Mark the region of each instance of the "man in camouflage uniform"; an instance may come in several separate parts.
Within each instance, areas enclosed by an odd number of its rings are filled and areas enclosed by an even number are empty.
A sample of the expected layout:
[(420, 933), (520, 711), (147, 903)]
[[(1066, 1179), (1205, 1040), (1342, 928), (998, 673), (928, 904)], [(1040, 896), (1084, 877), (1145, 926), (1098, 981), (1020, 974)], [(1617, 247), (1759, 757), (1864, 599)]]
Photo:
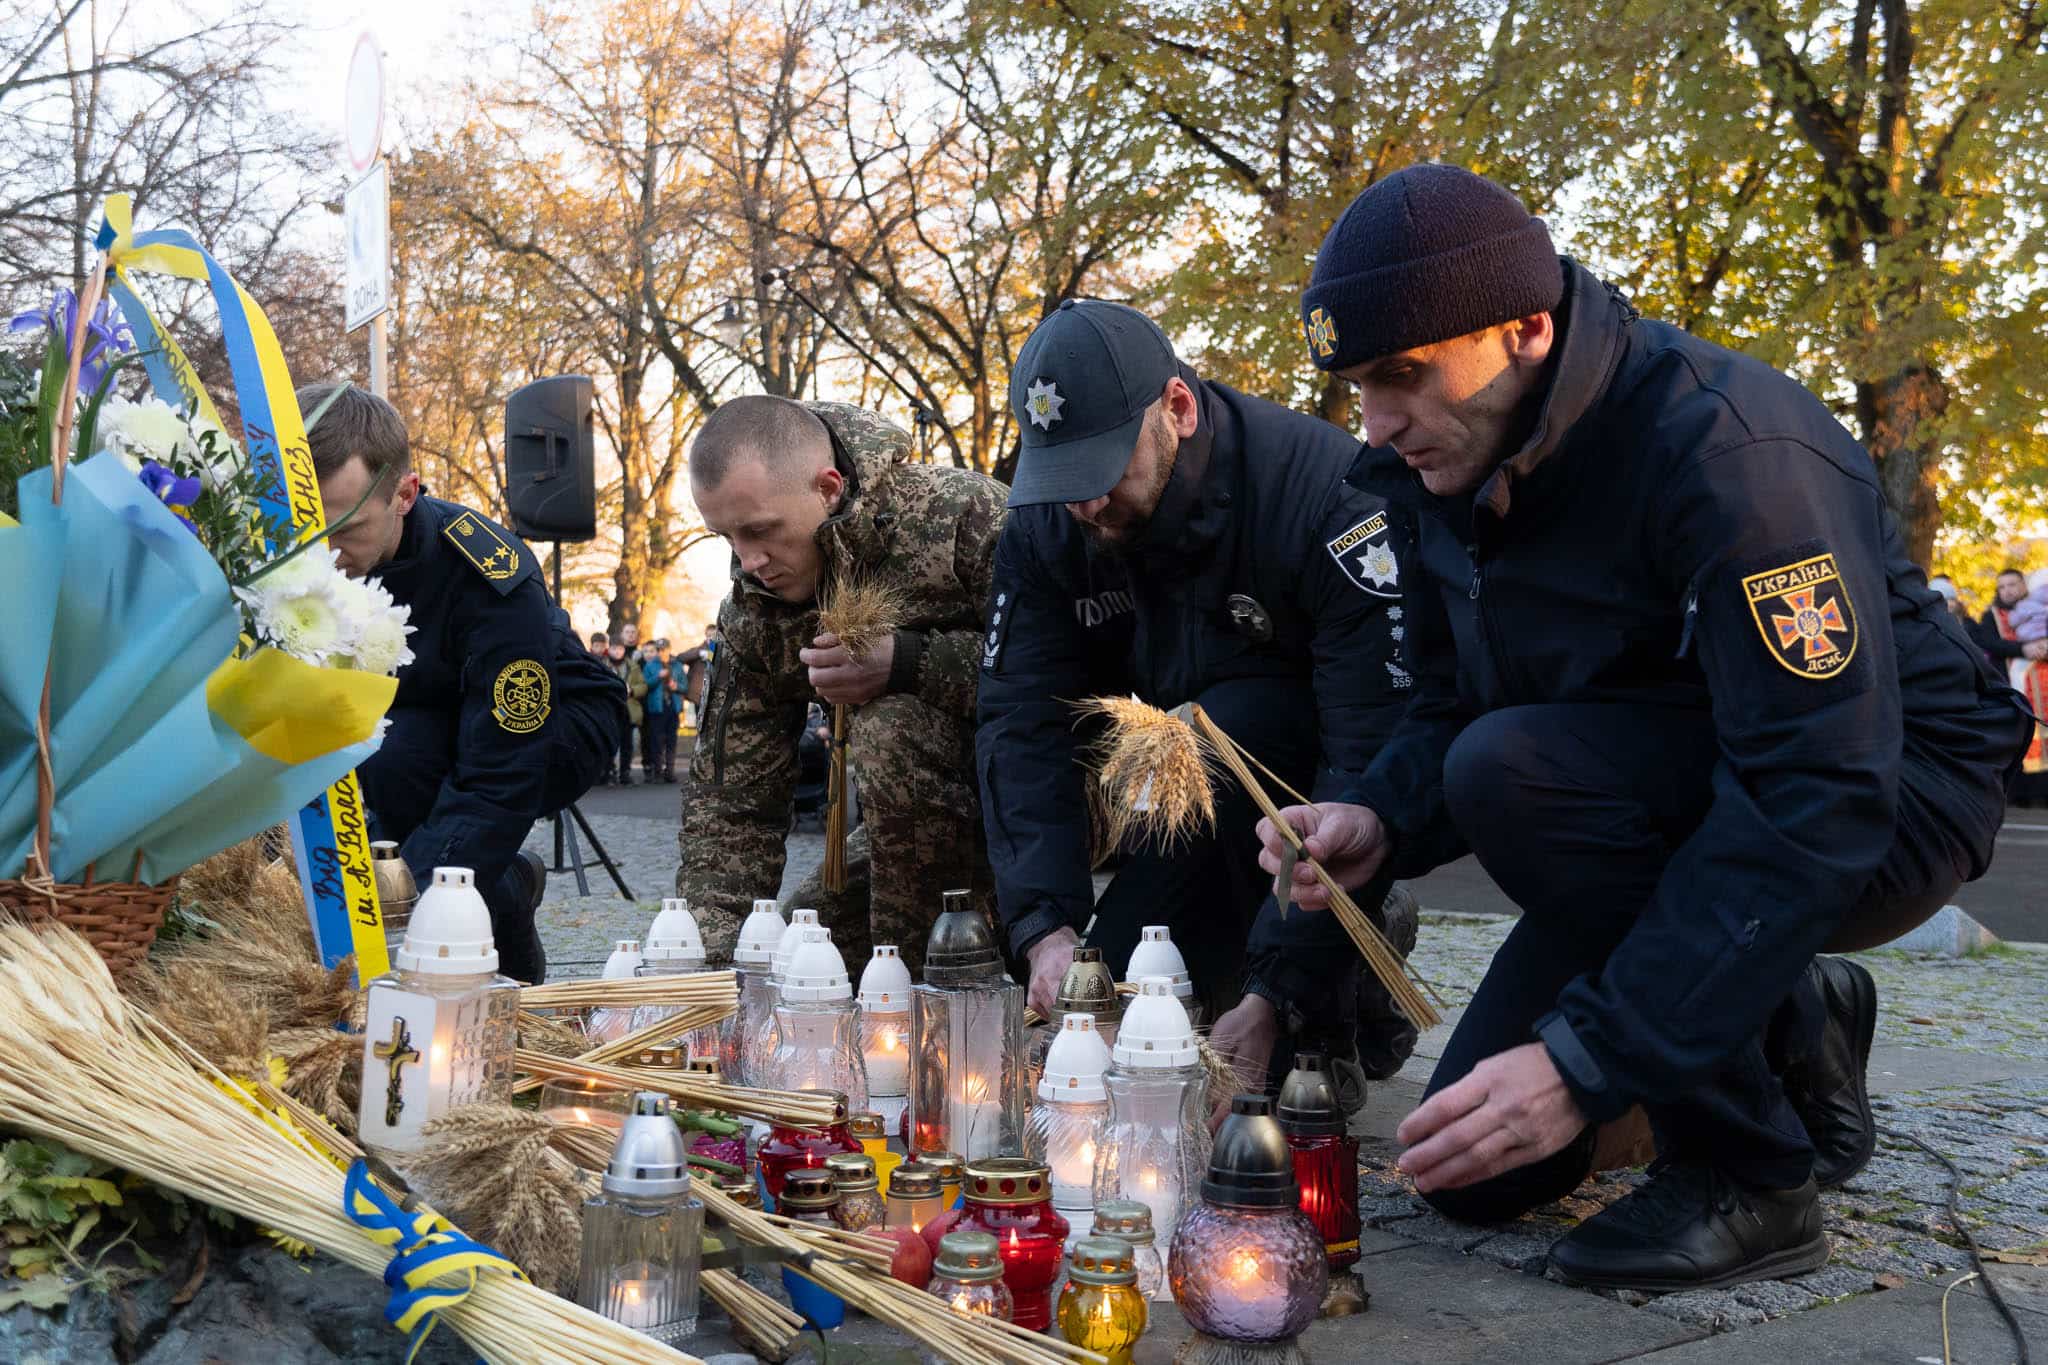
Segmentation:
[[(847, 890), (829, 894), (816, 873), (798, 889), (792, 904), (815, 907), (856, 976), (876, 943), (896, 943), (915, 974), (943, 889), (967, 887), (994, 909), (972, 757), (983, 604), (988, 595), (1006, 490), (970, 471), (906, 463), (911, 439), (885, 420), (847, 405), (749, 395), (718, 407), (697, 437), (691, 455), (692, 492), (706, 526), (726, 538), (734, 550), (733, 586), (717, 621), (723, 638), (713, 663), (683, 805), (677, 892), (709, 917), (707, 943), (727, 937), (719, 920), (744, 913), (753, 897), (773, 896), (781, 885), (806, 709), (813, 697), (849, 707), (849, 760), (863, 822), (848, 840)], [(817, 597), (843, 576), (892, 585), (907, 603), (893, 633), (860, 659), (819, 628)]]

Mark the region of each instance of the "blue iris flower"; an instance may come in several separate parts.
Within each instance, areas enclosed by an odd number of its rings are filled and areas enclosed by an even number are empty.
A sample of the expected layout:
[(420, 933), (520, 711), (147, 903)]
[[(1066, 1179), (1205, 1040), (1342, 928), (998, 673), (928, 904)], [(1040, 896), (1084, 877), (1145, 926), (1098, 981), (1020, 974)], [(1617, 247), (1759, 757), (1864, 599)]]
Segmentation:
[(196, 525), (179, 509), (190, 507), (200, 496), (202, 487), (200, 479), (190, 476), (180, 476), (155, 461), (145, 461), (138, 475), (139, 480), (170, 509), (187, 528), (197, 534)]
[[(135, 350), (135, 342), (129, 326), (114, 308), (111, 299), (103, 297), (86, 323), (87, 330), (80, 374), (80, 392), (89, 394), (96, 391), (107, 366), (118, 354)], [(78, 322), (78, 298), (72, 289), (57, 289), (47, 309), (25, 311), (17, 314), (7, 323), (10, 334), (47, 328), (61, 339), (67, 354)]]

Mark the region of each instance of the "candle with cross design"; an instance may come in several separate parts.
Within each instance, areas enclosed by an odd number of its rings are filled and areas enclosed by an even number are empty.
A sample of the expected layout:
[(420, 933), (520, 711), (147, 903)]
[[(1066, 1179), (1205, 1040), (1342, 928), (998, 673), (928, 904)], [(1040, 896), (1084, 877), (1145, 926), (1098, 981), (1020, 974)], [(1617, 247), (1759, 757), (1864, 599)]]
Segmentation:
[(519, 984), (499, 974), (488, 910), (467, 868), (437, 868), (430, 889), (419, 899), (390, 973), (373, 980), (367, 988), (364, 1080), (359, 1116), (362, 1145), (388, 1160), (401, 1159), (422, 1146), (421, 1130), (426, 1122), (462, 1105), (490, 1100), (510, 1101)]

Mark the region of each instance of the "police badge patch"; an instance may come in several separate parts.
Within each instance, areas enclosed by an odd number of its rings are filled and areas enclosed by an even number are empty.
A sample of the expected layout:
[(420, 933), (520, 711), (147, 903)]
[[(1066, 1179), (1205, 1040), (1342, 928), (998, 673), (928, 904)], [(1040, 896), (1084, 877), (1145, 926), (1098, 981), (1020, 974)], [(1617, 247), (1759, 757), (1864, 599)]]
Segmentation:
[(1387, 519), (1384, 513), (1376, 513), (1327, 543), (1326, 548), (1344, 574), (1354, 585), (1370, 595), (1390, 599), (1400, 597), (1398, 563), (1387, 537)]
[(1824, 553), (1743, 577), (1740, 582), (1754, 624), (1773, 658), (1792, 674), (1808, 680), (1824, 680), (1840, 674), (1854, 657), (1859, 634), (1851, 603), (1832, 554)]
[(493, 688), (493, 716), (504, 730), (517, 734), (529, 734), (543, 726), (550, 712), (550, 681), (546, 670), (535, 660), (521, 659), (506, 665), (497, 676)]

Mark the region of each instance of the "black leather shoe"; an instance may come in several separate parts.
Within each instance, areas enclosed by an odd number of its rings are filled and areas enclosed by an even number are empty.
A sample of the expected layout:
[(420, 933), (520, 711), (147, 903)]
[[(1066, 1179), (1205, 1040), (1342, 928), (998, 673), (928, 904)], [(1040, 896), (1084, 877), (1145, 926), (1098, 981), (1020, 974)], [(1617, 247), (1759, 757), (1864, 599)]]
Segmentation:
[(1869, 1162), (1876, 1145), (1875, 1122), (1868, 1096), (1866, 1077), (1877, 1012), (1877, 988), (1868, 970), (1844, 957), (1816, 956), (1796, 991), (1818, 993), (1818, 1011), (1826, 1020), (1818, 1039), (1799, 1053), (1775, 1061), (1790, 1104), (1800, 1118), (1815, 1149), (1814, 1179), (1818, 1189), (1833, 1189), (1856, 1175)]
[(1747, 1189), (1713, 1168), (1669, 1162), (1652, 1166), (1648, 1182), (1581, 1225), (1554, 1245), (1549, 1259), (1568, 1282), (1584, 1286), (1657, 1292), (1709, 1289), (1812, 1272), (1826, 1265), (1829, 1253), (1815, 1186), (1811, 1180), (1796, 1189), (1777, 1191)]
[(536, 912), (544, 894), (547, 877), (546, 863), (537, 855), (525, 849), (515, 855), (511, 870), (521, 896), (521, 910), (515, 922), (493, 927), (501, 931), (498, 945), (501, 961), (500, 972), (531, 985), (543, 984), (546, 974), (546, 953), (536, 922)]

